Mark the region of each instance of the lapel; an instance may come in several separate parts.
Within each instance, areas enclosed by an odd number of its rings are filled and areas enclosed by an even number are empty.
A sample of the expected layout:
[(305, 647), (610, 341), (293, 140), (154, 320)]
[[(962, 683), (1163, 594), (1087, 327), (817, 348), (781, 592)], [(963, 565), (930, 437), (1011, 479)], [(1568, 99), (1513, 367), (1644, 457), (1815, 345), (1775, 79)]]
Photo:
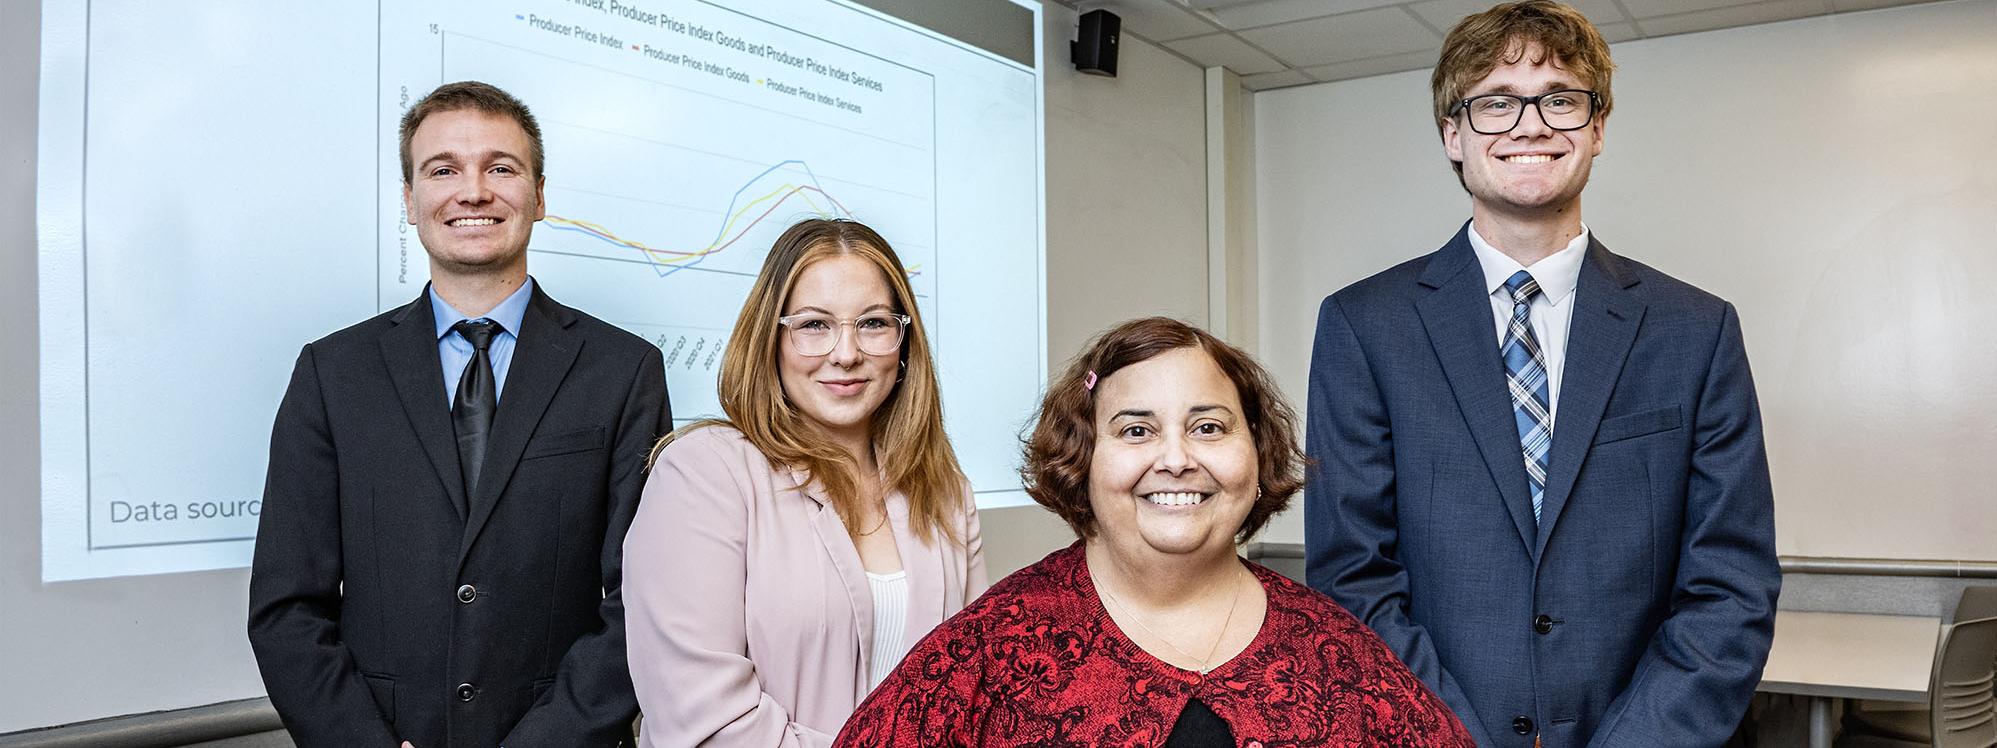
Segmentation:
[(576, 320), (574, 312), (550, 299), (536, 283), (521, 326), (489, 440), (479, 487), (469, 501), (469, 516), (460, 550), (461, 561), (467, 554), (507, 486), (528, 441), (573, 364), (584, 342), (572, 328)]
[(1631, 289), (1640, 281), (1622, 260), (1591, 236), (1575, 296), (1556, 418), (1549, 455), (1548, 480), (1534, 557), (1538, 558), (1566, 504), (1647, 308)]
[(866, 580), (864, 567), (856, 548), (838, 514), (829, 504), (821, 487), (811, 481), (807, 471), (787, 467), (798, 492), (812, 502), (814, 511), (810, 523), (812, 530), (835, 570), (848, 599), (859, 658), (854, 685), (856, 695), (868, 692), (867, 668), (872, 656), (872, 594)]
[(1499, 354), (1493, 314), (1480, 267), (1468, 239), (1468, 221), (1451, 242), (1434, 254), (1417, 282), (1432, 291), (1417, 299), (1416, 307), (1466, 423), (1497, 486), (1525, 550), (1536, 560), (1535, 528), (1521, 447), (1505, 382), (1505, 369)]
[(393, 326), (383, 336), (380, 343), (385, 365), (402, 404), (402, 409), (429, 459), (460, 523), (466, 518), (466, 502), (447, 394), (441, 391), (441, 363), (428, 285), (417, 299), (390, 318)]

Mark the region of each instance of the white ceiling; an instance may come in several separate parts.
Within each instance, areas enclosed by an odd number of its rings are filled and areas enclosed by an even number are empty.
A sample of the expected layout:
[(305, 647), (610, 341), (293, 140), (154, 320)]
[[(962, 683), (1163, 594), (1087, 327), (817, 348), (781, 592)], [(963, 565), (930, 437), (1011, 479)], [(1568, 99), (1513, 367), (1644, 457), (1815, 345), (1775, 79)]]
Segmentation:
[[(1245, 86), (1261, 90), (1433, 67), (1445, 32), (1463, 17), (1493, 5), (1490, 0), (1058, 0), (1076, 10), (1108, 9), (1122, 18), (1122, 32), (1157, 44), (1198, 65), (1225, 67), (1241, 75)], [(1926, 0), (1569, 0), (1595, 24), (1610, 43), (1930, 1)]]

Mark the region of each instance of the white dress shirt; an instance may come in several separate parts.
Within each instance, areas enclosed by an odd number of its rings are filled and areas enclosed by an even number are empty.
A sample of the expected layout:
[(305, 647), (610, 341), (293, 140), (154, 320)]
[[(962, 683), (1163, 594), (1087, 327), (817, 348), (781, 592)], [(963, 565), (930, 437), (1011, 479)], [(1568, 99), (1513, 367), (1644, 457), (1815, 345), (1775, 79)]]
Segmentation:
[(1528, 270), (1542, 291), (1530, 301), (1529, 325), (1539, 344), (1547, 373), (1550, 420), (1557, 422), (1565, 354), (1574, 306), (1573, 300), (1590, 235), (1586, 226), (1565, 248), (1526, 267), (1488, 243), (1477, 231), (1474, 222), (1469, 231), (1469, 240), (1481, 267), (1489, 294), (1497, 342), (1501, 347), (1513, 313), (1513, 299), (1503, 284), (1519, 270)]

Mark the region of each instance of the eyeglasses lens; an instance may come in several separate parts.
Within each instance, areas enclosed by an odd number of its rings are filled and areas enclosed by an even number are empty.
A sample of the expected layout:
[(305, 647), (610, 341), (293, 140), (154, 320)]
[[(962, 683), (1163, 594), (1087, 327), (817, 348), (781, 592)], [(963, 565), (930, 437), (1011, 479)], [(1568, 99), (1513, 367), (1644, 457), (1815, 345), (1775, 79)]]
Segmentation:
[(815, 316), (792, 318), (788, 326), (793, 348), (803, 356), (819, 356), (831, 353), (837, 346), (844, 327), (850, 324), (856, 345), (860, 351), (872, 355), (884, 355), (897, 352), (904, 336), (904, 325), (900, 317), (895, 315), (866, 315), (847, 323), (828, 316)]
[(1483, 134), (1502, 134), (1510, 132), (1518, 126), (1528, 105), (1536, 109), (1548, 128), (1556, 130), (1574, 130), (1585, 126), (1591, 121), (1593, 112), (1593, 98), (1586, 90), (1555, 91), (1535, 97), (1522, 97), (1500, 94), (1479, 96), (1469, 99), (1466, 108), (1471, 125), (1476, 132)]

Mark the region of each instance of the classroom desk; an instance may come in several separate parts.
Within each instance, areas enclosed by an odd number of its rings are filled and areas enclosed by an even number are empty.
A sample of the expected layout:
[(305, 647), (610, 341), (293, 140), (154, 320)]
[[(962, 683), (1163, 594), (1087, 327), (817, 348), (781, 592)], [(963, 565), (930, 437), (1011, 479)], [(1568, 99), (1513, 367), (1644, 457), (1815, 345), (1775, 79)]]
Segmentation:
[(1811, 696), (1810, 741), (1811, 748), (1829, 748), (1835, 730), (1832, 718), (1832, 700), (1845, 698), (1926, 703), (1941, 621), (1930, 617), (1778, 610), (1771, 650), (1758, 691)]

